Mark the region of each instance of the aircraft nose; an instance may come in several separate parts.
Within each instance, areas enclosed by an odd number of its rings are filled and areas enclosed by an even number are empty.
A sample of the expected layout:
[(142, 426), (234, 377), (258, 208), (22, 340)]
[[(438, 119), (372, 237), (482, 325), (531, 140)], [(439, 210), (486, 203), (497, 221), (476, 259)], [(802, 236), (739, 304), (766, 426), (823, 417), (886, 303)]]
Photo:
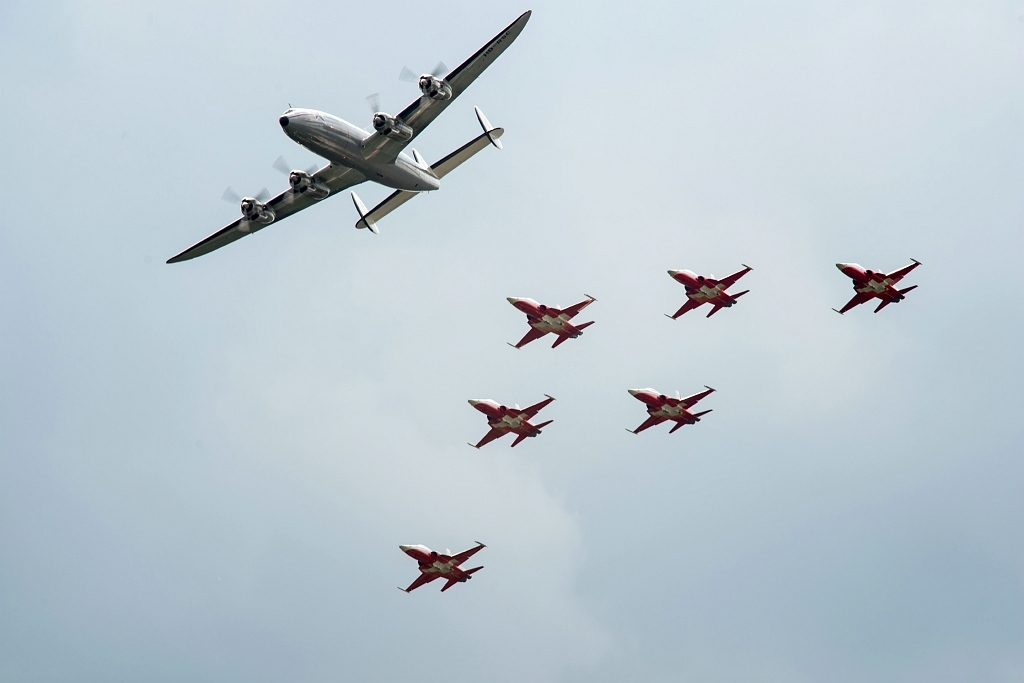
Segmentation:
[(672, 277), (674, 278), (682, 271), (676, 270), (667, 270), (668, 274)]
[(408, 552), (412, 547), (413, 546), (407, 545), (399, 545), (400, 550), (404, 552)]
[(475, 399), (469, 399), (468, 401), (470, 405), (475, 407), (479, 404), (483, 402), (483, 400)]
[(643, 390), (640, 389), (628, 389), (628, 391), (632, 396), (636, 396), (638, 394)]
[(279, 119), (279, 124), (284, 128), (286, 128), (289, 124), (289, 118), (286, 116), (281, 116)]
[(843, 271), (850, 264), (844, 263), (836, 263), (836, 267), (840, 270)]
[(516, 297), (507, 297), (507, 300), (513, 305), (521, 301), (521, 299)]

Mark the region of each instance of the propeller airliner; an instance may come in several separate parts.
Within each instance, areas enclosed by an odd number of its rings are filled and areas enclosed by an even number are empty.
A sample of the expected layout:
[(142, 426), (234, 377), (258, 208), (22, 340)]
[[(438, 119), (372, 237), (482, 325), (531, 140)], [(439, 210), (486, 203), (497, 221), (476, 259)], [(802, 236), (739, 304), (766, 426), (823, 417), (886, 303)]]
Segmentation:
[(421, 192), (439, 190), (443, 177), (490, 144), (501, 150), (502, 128), (493, 127), (478, 107), (473, 107), (484, 133), (431, 166), (414, 148), (408, 156), (404, 149), (495, 60), (520, 34), (531, 16), (530, 10), (519, 17), (467, 60), (442, 78), (435, 74), (424, 74), (417, 79), (421, 96), (397, 115), (377, 111), (372, 118), (373, 132), (368, 132), (331, 114), (311, 109), (289, 108), (278, 119), (283, 132), (295, 142), (327, 160), (329, 164), (321, 169), (293, 170), (289, 172), (289, 189), (268, 200), (261, 194), (240, 199), (241, 217), (222, 229), (170, 259), (166, 263), (176, 263), (201, 256), (266, 227), (357, 184), (371, 181), (396, 190), (369, 212), (354, 191), (350, 195), (359, 217), (356, 226), (378, 233), (377, 221)]

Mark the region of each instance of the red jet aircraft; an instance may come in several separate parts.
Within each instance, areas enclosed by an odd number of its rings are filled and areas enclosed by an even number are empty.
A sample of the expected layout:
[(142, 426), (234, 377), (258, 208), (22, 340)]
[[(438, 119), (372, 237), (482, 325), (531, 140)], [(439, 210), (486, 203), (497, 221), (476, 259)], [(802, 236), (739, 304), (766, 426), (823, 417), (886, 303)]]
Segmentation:
[(865, 269), (857, 264), (837, 263), (836, 267), (842, 272), (853, 280), (853, 287), (856, 294), (838, 313), (842, 314), (855, 307), (876, 298), (882, 300), (874, 312), (878, 312), (891, 303), (898, 303), (904, 299), (906, 293), (916, 288), (917, 284), (903, 289), (897, 289), (893, 286), (921, 264), (912, 258), (912, 263), (888, 274)]
[(549, 396), (545, 400), (521, 410), (516, 404), (514, 408), (507, 407), (489, 399), (470, 399), (469, 403), (475, 408), (486, 415), (491, 429), (476, 445), (468, 444), (478, 449), (490, 442), (510, 432), (516, 433), (517, 437), (511, 446), (515, 446), (528, 437), (534, 437), (541, 433), (541, 429), (552, 422), (552, 420), (536, 425), (531, 424), (529, 420), (555, 399)]
[(721, 280), (716, 280), (712, 277), (699, 276), (688, 270), (668, 270), (669, 275), (675, 280), (685, 286), (688, 300), (675, 314), (667, 317), (675, 319), (687, 312), (697, 308), (706, 303), (710, 303), (714, 306), (707, 316), (709, 318), (722, 308), (734, 305), (739, 297), (749, 292), (748, 290), (734, 294), (728, 294), (725, 290), (733, 285), (744, 275), (753, 269), (741, 263), (745, 268)]
[(508, 344), (517, 349), (550, 333), (555, 333), (558, 337), (551, 347), (555, 348), (567, 339), (579, 337), (582, 333), (583, 329), (593, 324), (594, 321), (574, 325), (568, 321), (597, 299), (587, 295), (589, 299), (564, 309), (546, 306), (528, 298), (507, 297), (508, 301), (519, 310), (526, 314), (531, 329), (516, 345)]
[(698, 423), (702, 415), (711, 412), (711, 409), (693, 414), (689, 409), (715, 390), (706, 386), (707, 390), (685, 398), (679, 398), (678, 391), (675, 398), (661, 394), (652, 388), (642, 389), (629, 389), (629, 393), (646, 404), (649, 418), (635, 430), (626, 430), (637, 435), (646, 429), (666, 421), (675, 421), (676, 425), (668, 433), (672, 433), (684, 425)]
[(447, 583), (441, 588), (441, 592), (445, 591), (456, 583), (463, 583), (472, 578), (472, 574), (483, 568), (482, 566), (471, 569), (462, 569), (460, 565), (486, 546), (478, 541), (477, 546), (452, 556), (449, 550), (443, 555), (422, 545), (399, 545), (400, 549), (419, 563), (420, 576), (405, 589), (398, 588), (408, 593), (425, 584), (440, 578), (447, 578)]

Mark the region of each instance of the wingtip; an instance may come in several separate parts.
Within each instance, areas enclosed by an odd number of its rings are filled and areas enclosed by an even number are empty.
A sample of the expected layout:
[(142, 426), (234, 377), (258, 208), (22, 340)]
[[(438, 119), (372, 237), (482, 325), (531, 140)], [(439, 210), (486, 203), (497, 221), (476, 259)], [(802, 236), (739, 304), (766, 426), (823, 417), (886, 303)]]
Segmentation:
[(547, 394), (542, 394), (546, 397), (552, 400), (558, 400), (553, 397)]
[(626, 431), (634, 435), (638, 433), (636, 431), (625, 428), (625, 432)]
[(741, 267), (742, 266), (748, 270), (753, 270), (752, 267), (748, 266), (747, 264), (741, 263)]
[(471, 443), (467, 442), (467, 446), (468, 445), (475, 449), (479, 450), (480, 448), (480, 447)]
[(843, 315), (842, 311), (838, 311), (840, 310), (834, 308), (830, 309), (840, 314), (841, 315)]
[(914, 264), (918, 265), (922, 265), (921, 262), (913, 258), (911, 258), (911, 260)]
[(515, 349), (519, 350), (521, 348), (509, 342), (506, 342), (509, 346)]
[(665, 316), (666, 317), (673, 320), (677, 319), (668, 314), (664, 314)]
[(714, 392), (717, 390), (707, 385), (704, 385), (706, 389), (710, 390), (710, 391)]
[(584, 293), (585, 296), (589, 299), (594, 302), (598, 301), (597, 300), (596, 298), (588, 294)]
[(487, 547), (486, 545), (481, 542), (477, 541), (474, 541), (478, 546), (483, 547)]

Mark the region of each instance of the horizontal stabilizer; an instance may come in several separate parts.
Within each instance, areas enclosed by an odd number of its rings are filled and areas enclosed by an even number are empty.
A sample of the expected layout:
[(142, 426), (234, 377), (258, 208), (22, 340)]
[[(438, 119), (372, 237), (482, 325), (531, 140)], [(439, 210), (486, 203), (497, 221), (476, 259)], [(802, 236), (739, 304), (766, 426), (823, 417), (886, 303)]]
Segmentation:
[(918, 286), (919, 285), (915, 285), (899, 290), (898, 290), (900, 294), (905, 294), (910, 291), (917, 288)]
[(379, 234), (379, 231), (374, 221), (367, 214), (366, 207), (356, 193), (353, 191), (351, 195), (355, 207), (360, 217), (355, 226), (357, 229), (367, 228), (375, 234)]
[[(489, 145), (493, 136), (495, 140), (503, 135), (504, 129), (497, 128), (476, 138), (462, 147), (448, 155), (429, 168), (434, 176), (440, 179), (462, 164), (477, 153)], [(402, 190), (397, 190), (367, 213), (364, 208), (360, 213), (360, 220), (356, 224), (357, 228), (365, 227), (362, 222), (367, 221), (372, 225), (420, 193)]]
[(479, 107), (474, 106), (474, 110), (480, 124), (483, 129), (484, 133), (488, 138), (491, 144), (501, 151), (502, 147), (498, 138), (500, 137), (500, 133), (496, 136), (492, 134), (497, 129), (493, 128)]
[(595, 321), (591, 321), (578, 325), (575, 326), (577, 331), (581, 331), (587, 327), (593, 325)]

